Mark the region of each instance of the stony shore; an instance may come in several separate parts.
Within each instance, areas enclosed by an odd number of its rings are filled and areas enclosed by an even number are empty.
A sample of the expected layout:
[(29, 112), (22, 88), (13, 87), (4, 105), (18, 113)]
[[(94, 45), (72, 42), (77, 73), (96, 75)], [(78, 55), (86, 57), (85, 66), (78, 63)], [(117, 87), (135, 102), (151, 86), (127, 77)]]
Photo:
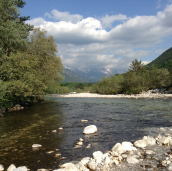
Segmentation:
[[(144, 136), (141, 140), (137, 140), (133, 143), (125, 141), (120, 143), (116, 143), (112, 148), (112, 149), (104, 153), (104, 154), (100, 151), (95, 151), (92, 156), (85, 157), (79, 161), (73, 161), (60, 165), (58, 169), (53, 171), (144, 171), (172, 171), (172, 127), (161, 128), (156, 128), (156, 133), (158, 133), (156, 137), (148, 136)], [(23, 166), (16, 168), (12, 163), (6, 171), (26, 171), (30, 170), (27, 167)], [(0, 171), (5, 170), (2, 164), (0, 164)], [(39, 169), (36, 171), (49, 171), (51, 170), (45, 169)]]
[(157, 93), (153, 93), (145, 92), (140, 94), (132, 95), (119, 94), (115, 95), (104, 95), (92, 93), (81, 93), (71, 92), (73, 93), (65, 94), (52, 94), (49, 96), (54, 97), (63, 97), (68, 98), (72, 97), (81, 98), (79, 97), (86, 98), (135, 98), (133, 99), (142, 98), (149, 98), (147, 99), (156, 98), (161, 98), (165, 99), (168, 98), (172, 98), (172, 94), (167, 94)]

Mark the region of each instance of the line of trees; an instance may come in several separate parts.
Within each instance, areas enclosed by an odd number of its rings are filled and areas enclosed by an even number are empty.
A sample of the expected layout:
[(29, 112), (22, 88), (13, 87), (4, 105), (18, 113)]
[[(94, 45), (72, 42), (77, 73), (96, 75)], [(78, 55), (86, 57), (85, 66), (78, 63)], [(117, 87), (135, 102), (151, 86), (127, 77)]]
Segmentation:
[(126, 73), (121, 74), (117, 74), (113, 76), (109, 77), (105, 77), (93, 86), (91, 92), (95, 93), (104, 94), (138, 94), (142, 92), (143, 91), (147, 91), (151, 89), (160, 88), (168, 88), (172, 87), (172, 76), (170, 72), (167, 69), (163, 68), (158, 68), (152, 65), (151, 67), (147, 67), (142, 65), (141, 61), (139, 61), (136, 59), (131, 63), (130, 68)]
[(46, 31), (39, 28), (33, 29), (33, 27), (25, 22), (29, 19), (29, 16), (25, 17), (21, 17), (19, 8), (24, 8), (25, 2), (21, 0), (0, 0), (0, 107), (11, 107), (18, 103), (25, 103), (33, 100), (34, 96), (32, 95), (40, 95), (52, 92), (57, 85), (63, 78), (61, 74), (63, 69), (63, 66), (60, 57), (55, 56), (58, 52), (56, 43), (52, 36), (48, 36)]

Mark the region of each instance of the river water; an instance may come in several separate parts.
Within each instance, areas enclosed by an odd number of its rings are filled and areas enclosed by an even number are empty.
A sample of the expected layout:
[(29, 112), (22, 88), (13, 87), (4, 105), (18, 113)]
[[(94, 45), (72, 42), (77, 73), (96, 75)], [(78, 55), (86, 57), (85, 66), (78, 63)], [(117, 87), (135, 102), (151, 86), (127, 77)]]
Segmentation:
[[(163, 127), (171, 127), (172, 123), (172, 106), (171, 99), (129, 99), (89, 98), (50, 98), (42, 103), (37, 103), (30, 107), (24, 110), (8, 112), (4, 117), (0, 118), (0, 164), (3, 164), (6, 169), (10, 164), (14, 164), (18, 167), (21, 166), (25, 166), (34, 171), (41, 168), (54, 169), (58, 168), (59, 164), (74, 160), (78, 160), (84, 157), (91, 157), (93, 152), (97, 150), (104, 152), (111, 149), (117, 142), (128, 141), (135, 142), (133, 141), (141, 138), (145, 135), (149, 135), (153, 129)], [(91, 135), (83, 135), (83, 131), (84, 127), (92, 124), (96, 125), (98, 129), (98, 133)], [(74, 148), (79, 138), (84, 138), (84, 145), (80, 148)], [(32, 144), (41, 144), (43, 147), (38, 150), (32, 150)], [(66, 157), (66, 159), (55, 158), (56, 153), (61, 153), (61, 157)], [(88, 123), (82, 123), (81, 119), (87, 119)], [(46, 153), (49, 151), (55, 151), (55, 153), (49, 154)], [(91, 148), (86, 148), (87, 144), (91, 144)], [(63, 130), (58, 130), (59, 127), (63, 127)], [(57, 133), (53, 133), (52, 130), (57, 130)]]

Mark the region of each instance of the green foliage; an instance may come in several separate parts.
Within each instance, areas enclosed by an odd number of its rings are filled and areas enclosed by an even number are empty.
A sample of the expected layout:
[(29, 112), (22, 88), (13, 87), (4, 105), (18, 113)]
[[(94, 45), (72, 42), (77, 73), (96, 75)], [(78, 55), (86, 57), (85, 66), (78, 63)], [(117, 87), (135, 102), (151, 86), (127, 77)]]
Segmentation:
[(23, 7), (24, 3), (23, 1), (19, 0), (1, 0), (0, 3), (0, 57), (4, 54), (6, 54), (6, 56), (9, 56), (10, 52), (15, 52), (18, 50), (24, 50), (27, 44), (28, 40), (26, 39), (29, 34), (29, 31), (32, 30), (32, 27), (27, 24), (26, 24), (23, 22), (29, 18), (30, 17), (26, 17), (21, 19), (20, 17), (19, 8), (17, 7)]
[[(93, 86), (91, 92), (102, 94), (117, 94), (121, 93), (128, 94), (138, 94), (142, 92), (142, 91), (146, 91), (150, 89), (166, 87), (168, 87), (172, 86), (171, 76), (170, 72), (166, 69), (163, 68), (159, 69), (153, 66), (149, 67), (151, 68), (146, 68), (143, 66), (139, 67), (132, 67), (133, 69), (123, 74), (119, 75), (115, 75), (111, 77), (106, 77), (101, 80)], [(135, 62), (139, 62), (135, 60), (132, 62), (132, 66), (135, 66)]]
[(130, 65), (131, 71), (137, 72), (138, 71), (142, 69), (143, 67), (143, 63), (142, 65), (141, 59), (139, 62), (136, 58), (135, 61), (134, 59)]

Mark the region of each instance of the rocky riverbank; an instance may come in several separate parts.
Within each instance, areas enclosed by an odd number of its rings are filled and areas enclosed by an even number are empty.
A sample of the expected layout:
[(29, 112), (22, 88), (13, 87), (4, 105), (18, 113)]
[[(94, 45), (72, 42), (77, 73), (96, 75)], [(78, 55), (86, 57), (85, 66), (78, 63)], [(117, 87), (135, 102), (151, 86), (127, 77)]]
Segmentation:
[[(134, 142), (129, 142), (125, 141), (120, 143), (115, 144), (112, 149), (103, 154), (101, 151), (95, 151), (92, 156), (86, 157), (79, 161), (73, 161), (60, 165), (58, 169), (53, 171), (140, 171), (144, 170), (151, 171), (163, 171), (167, 170), (168, 171), (172, 170), (172, 127), (169, 128), (164, 128), (156, 129), (157, 135), (156, 137), (149, 136), (145, 136), (141, 139)], [(25, 171), (29, 170), (24, 166), (16, 168), (12, 163), (6, 171)], [(0, 163), (0, 171), (6, 170)], [(50, 171), (47, 169), (38, 169), (38, 171)]]
[(161, 98), (165, 99), (168, 98), (172, 98), (172, 94), (162, 93), (160, 93), (148, 91), (149, 92), (144, 92), (140, 94), (132, 95), (121, 94), (113, 95), (104, 95), (92, 93), (78, 93), (74, 92), (67, 94), (53, 94), (49, 96), (54, 97), (62, 97), (69, 98), (73, 97), (78, 98), (82, 97), (87, 98), (132, 98), (136, 99), (141, 98), (145, 98), (149, 99), (154, 98), (152, 99), (157, 98)]

